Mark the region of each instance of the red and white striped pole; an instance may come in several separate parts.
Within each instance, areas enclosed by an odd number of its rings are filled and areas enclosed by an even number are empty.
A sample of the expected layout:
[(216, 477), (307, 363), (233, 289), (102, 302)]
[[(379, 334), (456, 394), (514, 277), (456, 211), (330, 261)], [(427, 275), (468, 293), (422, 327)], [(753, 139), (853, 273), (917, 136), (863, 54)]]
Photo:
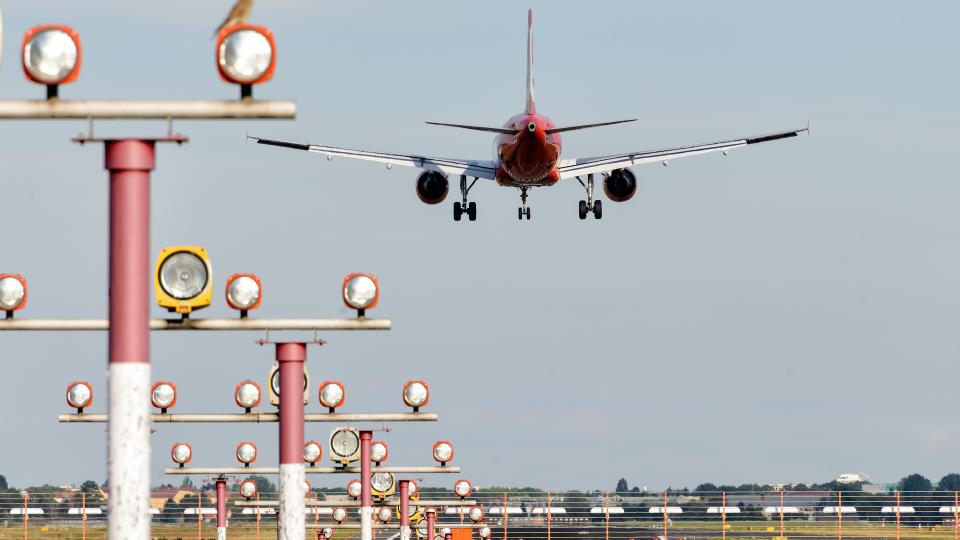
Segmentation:
[(429, 507), (426, 512), (427, 520), (427, 540), (435, 540), (436, 511), (434, 507)]
[(400, 540), (411, 540), (411, 532), (409, 520), (409, 480), (399, 480), (400, 504)]
[(303, 381), (306, 356), (306, 343), (277, 343), (276, 348), (276, 359), (279, 364), (280, 394), (279, 398), (280, 494), (278, 533), (278, 540), (305, 540), (305, 476), (303, 459), (304, 431)]
[(136, 540), (150, 540), (149, 496), (150, 492), (150, 419), (149, 308), (151, 271), (149, 267), (150, 173), (155, 164), (155, 141), (126, 139), (105, 141), (105, 166), (109, 173), (110, 210), (109, 229), (110, 248), (109, 263), (109, 316), (108, 479), (111, 495), (108, 501), (108, 537)]
[(216, 508), (217, 512), (216, 517), (217, 525), (216, 536), (217, 540), (227, 540), (227, 513), (226, 504), (227, 500), (226, 489), (226, 477), (218, 477), (216, 480)]
[(372, 431), (360, 431), (361, 454), (360, 458), (361, 468), (360, 476), (361, 486), (361, 505), (360, 510), (361, 540), (373, 540), (372, 527), (372, 504), (371, 481), (371, 463), (370, 456), (372, 436)]

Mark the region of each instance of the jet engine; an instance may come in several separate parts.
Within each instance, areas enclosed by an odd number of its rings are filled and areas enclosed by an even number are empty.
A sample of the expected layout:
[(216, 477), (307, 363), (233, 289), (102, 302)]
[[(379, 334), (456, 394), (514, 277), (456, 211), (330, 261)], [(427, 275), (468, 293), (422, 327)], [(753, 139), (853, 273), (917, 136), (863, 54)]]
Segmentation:
[(416, 183), (416, 189), (417, 195), (422, 202), (431, 205), (440, 203), (446, 198), (449, 188), (449, 183), (446, 177), (442, 173), (434, 171), (425, 171), (418, 176)]
[(610, 172), (604, 181), (604, 192), (607, 198), (616, 202), (624, 202), (630, 199), (635, 195), (637, 188), (636, 176), (628, 169), (617, 169)]

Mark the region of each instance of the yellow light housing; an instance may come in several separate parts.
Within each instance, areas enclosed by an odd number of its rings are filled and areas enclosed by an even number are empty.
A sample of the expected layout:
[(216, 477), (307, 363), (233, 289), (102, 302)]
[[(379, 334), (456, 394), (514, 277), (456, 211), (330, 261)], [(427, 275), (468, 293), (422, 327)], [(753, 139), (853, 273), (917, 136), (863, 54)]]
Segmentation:
[(183, 314), (185, 316), (195, 310), (207, 307), (212, 303), (213, 288), (212, 269), (209, 255), (203, 247), (195, 246), (175, 246), (162, 249), (157, 259), (155, 274), (155, 291), (158, 304), (169, 311)]

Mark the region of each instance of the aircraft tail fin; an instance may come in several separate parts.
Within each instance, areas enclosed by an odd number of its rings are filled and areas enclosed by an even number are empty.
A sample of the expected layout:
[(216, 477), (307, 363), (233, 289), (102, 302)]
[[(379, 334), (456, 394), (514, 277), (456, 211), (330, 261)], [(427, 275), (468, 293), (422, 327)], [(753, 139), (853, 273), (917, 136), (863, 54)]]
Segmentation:
[(527, 55), (526, 99), (525, 110), (525, 114), (535, 114), (534, 82), (533, 35), (532, 8), (528, 10), (528, 32)]

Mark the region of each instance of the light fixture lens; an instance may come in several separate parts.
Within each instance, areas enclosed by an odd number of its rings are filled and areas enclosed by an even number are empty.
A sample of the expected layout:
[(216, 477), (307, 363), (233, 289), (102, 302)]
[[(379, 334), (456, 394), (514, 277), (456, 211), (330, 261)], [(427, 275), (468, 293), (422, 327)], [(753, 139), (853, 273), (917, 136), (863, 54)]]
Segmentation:
[(219, 48), (218, 55), (218, 62), (225, 72), (238, 83), (252, 83), (264, 75), (270, 67), (273, 55), (273, 51), (270, 41), (260, 32), (250, 29), (240, 29), (231, 33), (224, 38)]
[(469, 513), (469, 517), (473, 522), (478, 523), (483, 520), (483, 512), (481, 508), (476, 506), (470, 508)]
[(451, 529), (446, 527), (445, 527), (441, 529), (440, 530), (440, 534), (444, 537), (451, 534)]
[(248, 464), (254, 462), (257, 456), (257, 451), (256, 447), (253, 443), (243, 442), (238, 445), (236, 451), (236, 457), (241, 463)]
[(331, 439), (331, 451), (338, 456), (345, 458), (353, 456), (358, 450), (360, 442), (357, 433), (348, 429), (341, 429), (335, 433)]
[(403, 399), (406, 405), (410, 407), (420, 407), (426, 404), (429, 398), (429, 389), (427, 384), (423, 381), (419, 380), (409, 381), (404, 385), (403, 394)]
[(249, 499), (256, 496), (258, 489), (257, 484), (252, 480), (247, 479), (242, 482), (239, 487), (240, 494), (244, 497)]
[(373, 490), (382, 493), (388, 492), (393, 487), (394, 477), (392, 473), (379, 472), (371, 474), (371, 486)]
[(325, 537), (329, 540), (332, 538), (333, 533), (333, 529), (328, 527), (329, 528), (323, 528), (322, 531)]
[(164, 291), (173, 298), (180, 300), (186, 300), (196, 297), (205, 289), (208, 279), (207, 267), (204, 261), (194, 253), (182, 251), (171, 255), (164, 260), (160, 268), (160, 284)]
[(68, 405), (73, 408), (81, 409), (86, 407), (92, 402), (92, 390), (89, 384), (85, 382), (75, 382), (68, 386), (67, 399)]
[(67, 33), (59, 29), (48, 29), (35, 33), (25, 45), (23, 51), (23, 64), (32, 77), (38, 81), (47, 84), (58, 84), (68, 77), (77, 65), (79, 53), (76, 43)]
[(26, 295), (26, 290), (23, 282), (15, 277), (11, 276), (0, 278), (0, 309), (10, 311), (20, 307)]
[(472, 485), (469, 481), (465, 480), (459, 480), (455, 482), (454, 489), (455, 494), (460, 497), (466, 497), (470, 495), (472, 491)]
[(371, 461), (378, 463), (386, 460), (388, 453), (388, 449), (386, 444), (382, 442), (377, 441), (371, 443), (370, 452), (370, 457)]
[(478, 531), (478, 536), (481, 538), (485, 539), (490, 538), (491, 534), (491, 532), (490, 528), (485, 526), (486, 527), (481, 527)]
[(305, 462), (312, 463), (319, 461), (322, 455), (322, 448), (318, 442), (310, 441), (304, 445), (303, 456)]
[(417, 522), (416, 527), (416, 532), (419, 538), (426, 538), (428, 534), (428, 523), (426, 519), (422, 519)]
[(155, 408), (165, 409), (172, 406), (176, 399), (176, 389), (171, 383), (163, 382), (159, 382), (154, 385), (151, 394), (151, 400)]
[(369, 276), (364, 274), (358, 274), (348, 279), (344, 287), (343, 294), (346, 304), (355, 309), (365, 309), (371, 306), (377, 298), (377, 285), (373, 279)]
[(340, 522), (344, 521), (347, 517), (347, 510), (342, 507), (336, 507), (333, 511), (332, 516), (335, 521)]
[(259, 385), (252, 381), (244, 381), (237, 385), (235, 393), (235, 400), (239, 407), (250, 408), (256, 407), (260, 403), (261, 397), (261, 391)]
[(256, 305), (260, 298), (261, 290), (260, 284), (253, 278), (247, 275), (241, 275), (231, 280), (227, 289), (227, 295), (228, 303), (235, 309), (244, 310), (249, 309)]
[(322, 406), (329, 408), (338, 408), (343, 404), (345, 396), (344, 389), (341, 383), (334, 381), (327, 381), (321, 384), (319, 395), (319, 399)]
[(377, 511), (377, 516), (378, 520), (384, 523), (388, 523), (391, 519), (393, 514), (390, 508), (386, 507), (380, 507)]
[(347, 491), (350, 496), (354, 498), (359, 498), (362, 494), (362, 483), (358, 480), (351, 480), (347, 486)]
[(433, 445), (433, 455), (435, 460), (441, 463), (445, 463), (451, 460), (453, 455), (453, 447), (449, 442), (443, 441), (439, 441)]
[(175, 443), (172, 448), (171, 452), (171, 456), (174, 462), (180, 464), (184, 464), (190, 461), (192, 457), (192, 450), (189, 444), (185, 443)]

